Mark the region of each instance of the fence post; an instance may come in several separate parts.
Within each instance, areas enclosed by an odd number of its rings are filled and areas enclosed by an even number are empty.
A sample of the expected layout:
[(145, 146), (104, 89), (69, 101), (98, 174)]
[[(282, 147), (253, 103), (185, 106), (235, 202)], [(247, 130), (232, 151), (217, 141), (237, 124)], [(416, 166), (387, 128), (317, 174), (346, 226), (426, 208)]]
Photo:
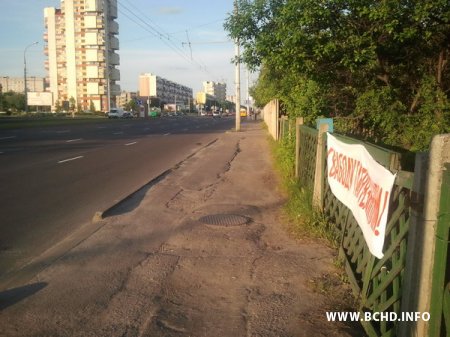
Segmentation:
[[(419, 204), (412, 204), (413, 208), (408, 239), (408, 252), (405, 273), (405, 285), (402, 292), (402, 312), (430, 312), (432, 281), (434, 262), (434, 253), (436, 242), (436, 226), (439, 215), (439, 203), (441, 192), (444, 164), (450, 161), (450, 134), (438, 135), (433, 138), (430, 149), (428, 171), (425, 180), (423, 213)], [(407, 322), (399, 322), (399, 337), (414, 336), (428, 336), (429, 322), (422, 320)], [(420, 184), (418, 180), (423, 176), (424, 166), (423, 156), (419, 161), (423, 161), (418, 170), (414, 175), (414, 180), (420, 192)], [(418, 161), (416, 157), (416, 165)]]
[[(417, 305), (417, 296), (411, 295), (418, 292), (418, 272), (420, 267), (417, 262), (420, 258), (422, 248), (419, 241), (423, 234), (424, 229), (423, 222), (423, 206), (429, 157), (429, 152), (416, 153), (415, 160), (414, 174), (411, 199), (410, 224), (407, 241), (408, 247), (406, 256), (404, 280), (402, 287), (401, 312), (412, 312)], [(398, 322), (398, 337), (407, 337), (411, 336), (412, 322)]]
[(280, 138), (279, 121), (279, 103), (278, 99), (274, 99), (276, 100), (273, 100), (274, 108), (273, 117), (274, 135), (276, 141), (277, 139), (277, 142)]
[(300, 140), (300, 126), (304, 124), (304, 118), (302, 117), (297, 117), (296, 120), (296, 135), (295, 162), (295, 177), (298, 178), (299, 176), (299, 170), (300, 152), (300, 145), (301, 147)]
[(317, 148), (316, 157), (315, 174), (313, 196), (313, 207), (317, 208), (321, 210), (323, 205), (323, 201), (324, 181), (323, 177), (325, 173), (324, 171), (324, 167), (325, 151), (323, 151), (324, 147), (324, 136), (328, 130), (329, 126), (328, 124), (322, 124), (319, 126), (318, 135)]

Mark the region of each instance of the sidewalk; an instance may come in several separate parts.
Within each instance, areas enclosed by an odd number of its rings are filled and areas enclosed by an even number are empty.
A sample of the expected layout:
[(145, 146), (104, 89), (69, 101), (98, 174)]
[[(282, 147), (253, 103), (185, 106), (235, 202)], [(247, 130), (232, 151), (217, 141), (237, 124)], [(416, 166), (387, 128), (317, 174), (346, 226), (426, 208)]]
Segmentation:
[(334, 273), (332, 250), (310, 240), (298, 241), (290, 237), (279, 213), (283, 200), (273, 168), (266, 132), (259, 122), (244, 122), (240, 133), (228, 132), (183, 162), (154, 184), (136, 193), (134, 197), (107, 212), (98, 231), (39, 274), (26, 288), (30, 296), (0, 311), (0, 335), (11, 336), (272, 336), (358, 336), (343, 324), (327, 322), (325, 311), (346, 310), (335, 306), (342, 293), (323, 292), (324, 280)]

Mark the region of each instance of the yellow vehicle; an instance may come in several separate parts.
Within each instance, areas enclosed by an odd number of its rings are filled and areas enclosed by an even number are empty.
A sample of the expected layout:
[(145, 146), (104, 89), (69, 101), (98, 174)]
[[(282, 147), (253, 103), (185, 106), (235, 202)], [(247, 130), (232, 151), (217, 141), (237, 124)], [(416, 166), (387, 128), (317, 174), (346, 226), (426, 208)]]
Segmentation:
[(247, 110), (245, 108), (241, 108), (240, 111), (240, 116), (242, 117), (246, 117), (247, 115)]

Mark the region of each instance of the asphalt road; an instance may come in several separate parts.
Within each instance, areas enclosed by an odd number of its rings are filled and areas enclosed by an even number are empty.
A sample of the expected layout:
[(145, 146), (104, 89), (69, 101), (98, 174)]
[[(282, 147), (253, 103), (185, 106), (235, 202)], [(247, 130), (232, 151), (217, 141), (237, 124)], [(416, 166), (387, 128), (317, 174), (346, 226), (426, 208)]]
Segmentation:
[(153, 119), (109, 120), (99, 123), (90, 123), (79, 125), (66, 125), (36, 128), (0, 130), (0, 279), (8, 278), (38, 256), (84, 225), (91, 222), (96, 212), (103, 212), (150, 181), (217, 138), (217, 134), (231, 129), (234, 125), (234, 118), (192, 117), (182, 116)]

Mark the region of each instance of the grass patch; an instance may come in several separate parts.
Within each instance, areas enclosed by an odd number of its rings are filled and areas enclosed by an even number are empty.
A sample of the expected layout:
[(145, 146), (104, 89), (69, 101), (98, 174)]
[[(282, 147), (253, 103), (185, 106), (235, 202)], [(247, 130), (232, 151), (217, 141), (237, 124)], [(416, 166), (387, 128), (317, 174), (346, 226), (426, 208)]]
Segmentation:
[(281, 177), (282, 186), (283, 190), (287, 197), (287, 201), (283, 208), (284, 214), (287, 218), (293, 234), (299, 237), (308, 237), (325, 240), (330, 245), (337, 248), (339, 240), (338, 233), (334, 230), (334, 226), (321, 211), (313, 208), (312, 201), (312, 192), (300, 186), (294, 174), (295, 160), (295, 141), (287, 137), (283, 140), (277, 142), (272, 139), (270, 141), (276, 169)]

